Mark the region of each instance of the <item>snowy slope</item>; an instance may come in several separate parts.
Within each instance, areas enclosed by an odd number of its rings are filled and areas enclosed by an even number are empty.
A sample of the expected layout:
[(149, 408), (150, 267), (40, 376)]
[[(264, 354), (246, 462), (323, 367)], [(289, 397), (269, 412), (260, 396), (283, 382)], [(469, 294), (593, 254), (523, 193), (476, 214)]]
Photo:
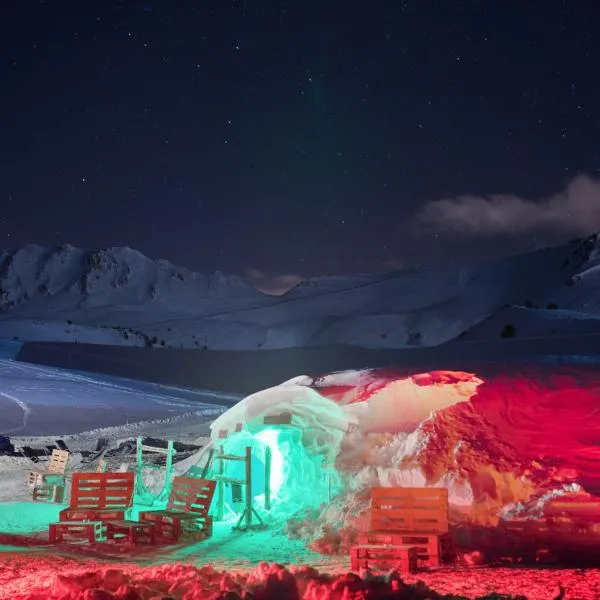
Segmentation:
[(318, 278), (303, 283), (279, 298), (259, 293), (238, 278), (217, 273), (211, 276), (196, 274), (162, 260), (154, 261), (129, 248), (114, 248), (90, 252), (68, 246), (53, 249), (29, 246), (0, 254), (0, 337), (22, 340), (57, 340), (116, 344), (219, 349), (257, 349), (346, 344), (378, 348), (395, 348), (439, 344), (452, 339), (508, 305), (522, 305), (528, 300), (541, 306), (553, 301), (563, 309), (599, 314), (600, 260), (595, 238), (508, 259), (462, 267), (416, 268), (376, 274)]
[[(463, 334), (457, 341), (477, 341), (498, 339), (503, 337), (510, 338), (535, 338), (585, 336), (596, 336), (600, 334), (600, 314), (590, 314), (572, 310), (540, 308), (530, 308), (522, 306), (512, 306), (501, 309)], [(510, 334), (510, 327), (514, 328), (514, 333)]]
[(233, 404), (238, 400), (236, 396), (128, 380), (114, 377), (92, 375), (48, 367), (41, 367), (17, 362), (8, 358), (0, 358), (0, 434), (21, 435), (64, 435), (101, 428), (120, 426), (137, 422), (173, 418), (192, 413), (219, 409)]

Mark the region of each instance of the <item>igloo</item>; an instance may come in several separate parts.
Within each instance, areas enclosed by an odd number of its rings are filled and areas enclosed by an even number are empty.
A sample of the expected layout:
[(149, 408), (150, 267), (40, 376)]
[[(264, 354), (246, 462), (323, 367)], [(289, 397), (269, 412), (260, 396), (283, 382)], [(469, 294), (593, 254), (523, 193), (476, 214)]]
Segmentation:
[[(239, 454), (245, 445), (253, 448), (253, 496), (260, 508), (266, 484), (270, 493), (270, 518), (284, 521), (300, 515), (311, 515), (338, 528), (360, 526), (360, 516), (368, 502), (368, 492), (373, 486), (448, 487), (452, 519), (494, 526), (507, 515), (537, 515), (545, 500), (560, 494), (587, 494), (592, 498), (600, 489), (600, 376), (591, 368), (485, 365), (470, 371), (446, 370), (411, 372), (376, 369), (335, 373), (317, 377), (302, 376), (251, 395), (219, 417), (212, 425), (212, 447), (229, 454)], [(231, 463), (225, 475), (234, 480), (240, 476), (240, 464)], [(263, 477), (266, 452), (271, 458), (269, 483)], [(226, 499), (231, 513), (237, 512), (235, 492)]]
[[(413, 484), (423, 483), (423, 477), (413, 469), (392, 471), (396, 458), (418, 443), (417, 428), (438, 411), (468, 400), (475, 392), (481, 380), (472, 374), (459, 372), (431, 375), (396, 378), (384, 384), (370, 372), (350, 372), (329, 375), (315, 380), (309, 377), (301, 377), (248, 396), (212, 423), (212, 448), (219, 446), (226, 455), (241, 455), (244, 447), (251, 446), (253, 457), (253, 493), (257, 502), (261, 503), (265, 488), (264, 465), (267, 448), (270, 455), (270, 507), (273, 515), (290, 516), (303, 509), (317, 507), (330, 502), (336, 495), (356, 488), (374, 468), (379, 479), (387, 484), (405, 482), (408, 476)], [(232, 462), (225, 465), (220, 475), (232, 481), (243, 479), (241, 463)], [(227, 498), (228, 508), (235, 513), (235, 499), (233, 491)], [(381, 447), (384, 438), (388, 443)]]

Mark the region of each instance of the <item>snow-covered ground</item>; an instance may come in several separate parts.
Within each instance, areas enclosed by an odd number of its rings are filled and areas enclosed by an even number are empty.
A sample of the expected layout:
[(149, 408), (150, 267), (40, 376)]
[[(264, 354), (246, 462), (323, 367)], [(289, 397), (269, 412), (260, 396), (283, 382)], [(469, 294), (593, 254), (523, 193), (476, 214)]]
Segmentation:
[[(116, 447), (119, 441), (140, 436), (158, 437), (187, 443), (201, 444), (209, 439), (211, 421), (240, 398), (232, 395), (172, 387), (110, 377), (104, 377), (18, 363), (10, 358), (18, 348), (14, 343), (1, 344), (0, 373), (0, 434), (9, 434), (14, 446), (43, 447), (61, 437), (74, 453), (69, 462), (67, 474), (96, 467), (83, 464), (79, 450), (93, 451), (100, 436), (108, 438), (111, 447)], [(161, 562), (182, 560), (199, 564), (207, 562), (243, 567), (256, 564), (260, 560), (323, 564), (327, 561), (307, 548), (301, 540), (291, 541), (281, 532), (272, 529), (244, 534), (231, 532), (232, 523), (216, 523), (214, 534), (210, 541), (158, 554), (155, 560)], [(23, 551), (21, 547), (2, 542), (2, 535), (32, 536), (41, 543), (46, 539), (48, 524), (57, 520), (59, 511), (67, 505), (32, 503), (32, 491), (27, 482), (29, 470), (45, 469), (45, 461), (35, 464), (25, 457), (0, 456), (0, 552)], [(135, 457), (117, 457), (115, 461), (129, 461), (128, 468), (133, 468), (131, 462)]]
[[(136, 382), (97, 378), (55, 369), (40, 369), (8, 360), (0, 360), (1, 389), (10, 388), (10, 396), (0, 408), (3, 424), (8, 413), (14, 416), (12, 425), (23, 426), (22, 415), (29, 409), (27, 422), (18, 435), (11, 435), (11, 441), (17, 446), (41, 447), (61, 437), (72, 451), (93, 450), (100, 436), (108, 438), (112, 448), (121, 440), (141, 435), (197, 444), (209, 441), (211, 420), (225, 409), (222, 405), (208, 403), (212, 399), (224, 403), (232, 403), (237, 397), (168, 388)], [(245, 533), (232, 533), (233, 522), (216, 523), (211, 540), (184, 547), (169, 548), (151, 558), (142, 553), (141, 560), (159, 563), (182, 561), (198, 565), (209, 563), (229, 568), (248, 568), (262, 560), (289, 563), (333, 566), (340, 563), (347, 569), (347, 557), (324, 557), (308, 549), (302, 540), (290, 540), (279, 528)], [(32, 491), (27, 482), (30, 469), (44, 469), (45, 462), (35, 465), (27, 458), (0, 456), (0, 561), (4, 552), (22, 552), (23, 548), (11, 542), (10, 535), (31, 537), (41, 544), (47, 539), (48, 524), (58, 520), (58, 513), (66, 504), (32, 503)], [(75, 453), (70, 460), (67, 473), (94, 468), (82, 463), (80, 454)], [(86, 558), (86, 549), (74, 547), (72, 556)], [(10, 413), (10, 400), (16, 408)], [(45, 552), (44, 547), (38, 547), (37, 552)], [(77, 432), (63, 435), (68, 430)], [(24, 435), (35, 431), (36, 435)]]

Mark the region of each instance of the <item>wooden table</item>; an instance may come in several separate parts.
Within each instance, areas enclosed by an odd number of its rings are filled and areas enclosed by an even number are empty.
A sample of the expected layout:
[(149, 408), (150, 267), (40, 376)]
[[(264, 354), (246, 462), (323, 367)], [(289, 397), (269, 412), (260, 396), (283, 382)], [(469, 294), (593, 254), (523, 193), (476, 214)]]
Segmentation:
[(92, 543), (105, 540), (105, 525), (100, 521), (62, 521), (57, 523), (51, 523), (49, 526), (49, 543), (52, 544), (64, 542), (79, 542), (83, 541)]
[(156, 532), (154, 524), (150, 522), (140, 522), (128, 520), (122, 520), (118, 521), (110, 521), (106, 522), (106, 536), (108, 540), (126, 540), (132, 544), (145, 543), (150, 544), (154, 544), (156, 540)]

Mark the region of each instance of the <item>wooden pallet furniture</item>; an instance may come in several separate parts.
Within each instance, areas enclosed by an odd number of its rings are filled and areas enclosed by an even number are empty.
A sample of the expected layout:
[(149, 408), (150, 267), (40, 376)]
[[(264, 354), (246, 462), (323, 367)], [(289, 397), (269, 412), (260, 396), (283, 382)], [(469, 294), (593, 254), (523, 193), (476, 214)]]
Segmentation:
[(29, 470), (28, 482), (31, 487), (37, 487), (45, 485), (50, 478), (55, 479), (60, 483), (64, 481), (64, 477), (66, 472), (66, 468), (71, 454), (67, 451), (63, 450), (53, 449), (50, 460), (46, 471), (36, 470)]
[(105, 540), (106, 526), (100, 521), (62, 521), (64, 522), (53, 523), (49, 525), (49, 544), (55, 544), (63, 542), (70, 543), (84, 542), (91, 543)]
[(375, 545), (363, 544), (365, 545), (355, 546), (351, 548), (351, 570), (356, 571), (374, 568), (387, 571), (394, 569), (399, 569), (401, 573), (416, 573), (418, 566), (418, 551), (416, 547), (399, 545), (397, 546), (375, 544)]
[(125, 513), (132, 507), (135, 474), (133, 472), (115, 473), (106, 472), (100, 473), (93, 473), (77, 472), (73, 474), (71, 491), (70, 506), (59, 513), (59, 521), (94, 521), (125, 520)]
[[(403, 488), (395, 487), (385, 488), (372, 488), (370, 520), (370, 531), (359, 535), (358, 546), (351, 548), (351, 555), (362, 556), (362, 569), (371, 562), (375, 563), (377, 557), (386, 556), (389, 560), (389, 554), (383, 550), (395, 547), (414, 547), (419, 566), (435, 567), (440, 565), (444, 558), (452, 551), (449, 533), (449, 520), (448, 491), (444, 488)], [(399, 566), (411, 564), (405, 551)]]
[(140, 512), (139, 517), (140, 522), (152, 523), (155, 527), (157, 540), (165, 542), (176, 542), (182, 538), (190, 538), (203, 539), (212, 536), (212, 519), (208, 514), (215, 490), (215, 481), (204, 479), (198, 479), (180, 476), (175, 476), (173, 481), (166, 510)]
[(65, 495), (65, 485), (49, 484), (48, 483), (41, 486), (34, 487), (33, 492), (33, 501), (39, 502), (62, 503)]
[(409, 533), (392, 535), (381, 533), (370, 532), (358, 535), (358, 544), (370, 546), (375, 545), (388, 547), (403, 546), (409, 546), (416, 549), (418, 561), (421, 566), (439, 566), (443, 561), (443, 551), (445, 550), (438, 534), (424, 533)]
[(437, 533), (441, 535), (447, 533), (449, 529), (448, 518), (448, 491), (444, 488), (406, 488), (394, 487), (384, 488), (380, 487), (372, 489), (371, 504), (371, 529), (375, 531), (396, 532), (428, 532)]
[(564, 528), (569, 527), (582, 533), (587, 532), (594, 532), (598, 533), (600, 529), (597, 524), (600, 522), (600, 502), (596, 501), (584, 496), (583, 498), (568, 496), (564, 496), (555, 498), (549, 501), (544, 508), (544, 514), (545, 520), (549, 527), (560, 527)]
[(153, 544), (156, 542), (156, 528), (153, 522), (140, 522), (127, 520), (121, 521), (106, 521), (106, 540), (119, 541), (123, 540), (135, 545), (140, 543)]

